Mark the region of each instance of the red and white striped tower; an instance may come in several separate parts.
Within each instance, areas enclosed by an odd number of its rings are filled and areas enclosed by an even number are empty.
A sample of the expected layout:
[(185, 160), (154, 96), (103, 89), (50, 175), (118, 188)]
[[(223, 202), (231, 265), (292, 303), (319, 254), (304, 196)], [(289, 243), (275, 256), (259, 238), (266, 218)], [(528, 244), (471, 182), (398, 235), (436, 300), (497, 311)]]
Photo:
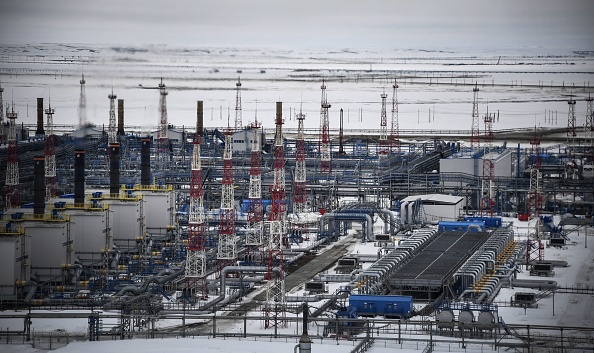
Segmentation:
[(395, 81), (393, 85), (393, 92), (392, 107), (391, 114), (392, 112), (391, 121), (390, 144), (390, 148), (393, 153), (400, 155), (400, 147), (399, 128), (398, 107), (397, 90), (399, 86)]
[(274, 160), (273, 164), (274, 168), (274, 182), (270, 189), (272, 199), (271, 205), (272, 207), (268, 222), (269, 228), (269, 240), (267, 248), (268, 262), (268, 272), (266, 278), (269, 279), (266, 295), (267, 302), (265, 308), (265, 313), (266, 317), (265, 324), (265, 328), (283, 326), (286, 308), (284, 268), (283, 263), (283, 246), (286, 235), (285, 229), (286, 207), (285, 181), (284, 158), (284, 150), (282, 130), (283, 119), (282, 118), (282, 102), (276, 102), (276, 127)]
[(381, 109), (380, 126), (379, 149), (379, 157), (382, 158), (389, 156), (389, 144), (387, 128), (387, 122), (386, 103), (387, 95), (384, 91), (381, 95), (382, 103)]
[(235, 130), (238, 131), (242, 129), (242, 113), (241, 92), (241, 86), (242, 86), (239, 76), (236, 85), (236, 95), (235, 116)]
[(330, 147), (329, 124), (329, 119), (328, 110), (331, 106), (327, 101), (326, 91), (326, 87), (323, 80), (321, 88), (322, 90), (320, 123), (319, 140), (320, 166), (320, 173), (331, 173), (331, 154)]
[(233, 134), (230, 128), (225, 132), (225, 144), (223, 158), (223, 170), (222, 185), (219, 229), (218, 247), (217, 252), (218, 268), (220, 271), (224, 267), (235, 263), (237, 259), (236, 240), (235, 215), (234, 200), (233, 167), (232, 152)]
[(261, 187), (261, 155), (260, 132), (260, 126), (256, 117), (255, 121), (252, 125), (251, 158), (250, 163), (250, 179), (248, 201), (248, 231), (246, 235), (246, 251), (251, 262), (256, 263), (261, 263), (262, 249), (264, 239), (263, 236), (263, 209)]
[(51, 102), (45, 110), (47, 119), (46, 122), (46, 138), (44, 154), (45, 156), (45, 171), (46, 201), (56, 196), (56, 170), (55, 147), (55, 137), (53, 127), (53, 115), (55, 111), (51, 106)]
[(205, 246), (205, 219), (202, 184), (201, 155), (200, 157), (203, 129), (203, 101), (197, 101), (197, 123), (196, 131), (193, 142), (193, 153), (191, 165), (190, 204), (188, 223), (188, 242), (185, 272), (186, 286), (189, 290), (190, 294), (194, 295), (200, 299), (206, 299), (208, 296), (207, 281), (207, 260)]
[(8, 142), (8, 153), (6, 177), (5, 181), (6, 191), (5, 200), (6, 206), (5, 204), (6, 209), (19, 207), (20, 202), (19, 193), (19, 178), (18, 155), (16, 131), (16, 120), (18, 115), (14, 110), (14, 103), (10, 111), (5, 114), (8, 120), (8, 134), (7, 138)]
[(493, 215), (494, 207), (493, 193), (494, 165), (491, 154), (493, 142), (493, 129), (494, 115), (488, 113), (484, 116), (485, 136), (486, 144), (484, 148), (483, 163), (483, 170), (481, 194), (480, 211), (481, 215)]
[(471, 146), (471, 150), (475, 151), (480, 148), (480, 136), (478, 104), (478, 95), (479, 89), (476, 83), (473, 89), (474, 96), (473, 99), (472, 123), (471, 130), (471, 137), (470, 142)]
[(157, 169), (163, 171), (168, 169), (168, 160), (167, 156), (168, 146), (168, 135), (167, 137), (168, 123), (167, 108), (166, 99), (168, 92), (162, 78), (158, 86), (160, 95), (159, 109), (160, 111), (160, 120), (157, 139), (158, 140), (157, 159)]
[(296, 116), (298, 123), (298, 130), (296, 140), (296, 163), (294, 181), (294, 191), (293, 196), (294, 200), (293, 209), (294, 213), (303, 213), (308, 211), (306, 201), (307, 196), (306, 187), (307, 189), (306, 180), (305, 146), (304, 137), (304, 125), (305, 113), (304, 115), (301, 108), (300, 111)]

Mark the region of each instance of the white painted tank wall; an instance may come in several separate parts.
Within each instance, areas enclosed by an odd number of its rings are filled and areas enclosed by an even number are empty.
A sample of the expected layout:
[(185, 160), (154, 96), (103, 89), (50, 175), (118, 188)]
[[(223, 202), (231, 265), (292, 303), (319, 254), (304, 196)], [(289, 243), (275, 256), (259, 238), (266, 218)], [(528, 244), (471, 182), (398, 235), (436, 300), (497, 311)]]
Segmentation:
[(141, 233), (140, 222), (141, 214), (140, 201), (123, 201), (112, 200), (108, 201), (104, 201), (109, 203), (109, 212), (110, 224), (112, 232), (112, 237), (114, 241), (121, 240), (133, 240), (142, 235)]
[[(27, 247), (24, 240), (24, 236), (4, 236), (0, 237), (0, 286), (14, 286), (17, 281), (28, 281), (30, 277), (29, 268), (26, 268), (25, 278), (22, 277), (22, 263), (18, 259), (22, 256), (23, 246)], [(25, 255), (29, 250), (25, 249)]]
[(174, 210), (173, 197), (173, 192), (161, 192), (143, 191), (143, 209), (145, 217), (147, 232), (151, 233), (151, 228), (164, 228), (171, 225), (171, 219)]
[(497, 158), (494, 163), (494, 175), (497, 177), (510, 177), (514, 176), (515, 172), (515, 168), (512, 164), (512, 155), (511, 151), (506, 151)]
[(461, 213), (464, 202), (459, 203), (454, 205), (431, 205), (423, 204), (423, 209), (425, 213), (426, 219), (427, 222), (450, 221), (455, 221)]
[[(91, 211), (69, 210), (65, 212), (70, 215), (71, 223), (71, 236), (74, 240), (76, 245), (75, 250), (75, 257), (82, 259), (92, 258), (91, 254), (79, 254), (79, 252), (100, 252), (105, 248), (107, 235), (105, 232), (107, 225), (106, 211)], [(111, 249), (112, 244), (111, 238), (108, 238), (108, 248)]]
[[(39, 269), (35, 269), (35, 267), (49, 267), (58, 268), (67, 263), (67, 246), (65, 245), (67, 241), (67, 222), (61, 222), (25, 221), (23, 225), (25, 229), (25, 234), (29, 237), (30, 245), (30, 262), (33, 274), (46, 275), (50, 274), (49, 270)], [(51, 274), (58, 274), (55, 270)], [(73, 248), (76, 245), (72, 243)]]

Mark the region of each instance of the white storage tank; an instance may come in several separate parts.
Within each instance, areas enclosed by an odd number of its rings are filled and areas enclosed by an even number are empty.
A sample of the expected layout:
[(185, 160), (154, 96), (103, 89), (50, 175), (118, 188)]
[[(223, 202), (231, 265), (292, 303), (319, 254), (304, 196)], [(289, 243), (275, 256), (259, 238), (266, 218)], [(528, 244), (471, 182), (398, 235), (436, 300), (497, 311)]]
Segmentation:
[(29, 244), (26, 239), (23, 229), (20, 227), (14, 227), (10, 221), (0, 223), (0, 269), (0, 298), (6, 299), (13, 298), (15, 294), (14, 286), (19, 283), (25, 283), (30, 279), (29, 254)]
[(75, 249), (75, 257), (79, 259), (97, 259), (97, 255), (93, 255), (92, 253), (100, 254), (105, 248), (112, 249), (112, 238), (108, 233), (109, 227), (107, 214), (108, 210), (78, 209), (69, 209), (64, 212), (70, 216), (71, 224), (70, 232), (72, 237), (75, 241), (76, 245)]
[(156, 190), (142, 190), (143, 208), (145, 219), (147, 233), (159, 233), (164, 232), (167, 227), (173, 226), (173, 218), (175, 205), (174, 202), (173, 192), (171, 188)]
[(48, 220), (47, 218), (38, 220), (27, 220), (23, 222), (24, 231), (30, 242), (30, 257), (31, 271), (32, 275), (39, 276), (40, 280), (56, 279), (54, 278), (62, 274), (60, 270), (65, 265), (72, 265), (72, 251), (75, 246), (74, 242), (70, 235), (69, 228), (69, 223), (66, 219), (56, 220)]
[(111, 232), (114, 243), (124, 242), (134, 240), (138, 237), (142, 236), (141, 220), (142, 216), (141, 210), (142, 206), (140, 197), (137, 201), (128, 201), (108, 200), (109, 205)]

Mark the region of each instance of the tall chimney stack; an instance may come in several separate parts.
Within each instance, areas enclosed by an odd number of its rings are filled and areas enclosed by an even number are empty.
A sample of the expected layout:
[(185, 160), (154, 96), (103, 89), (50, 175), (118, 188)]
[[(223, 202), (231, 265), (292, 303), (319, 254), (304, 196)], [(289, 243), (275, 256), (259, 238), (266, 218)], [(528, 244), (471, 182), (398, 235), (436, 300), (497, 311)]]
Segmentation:
[(34, 183), (33, 187), (34, 195), (34, 215), (43, 215), (45, 212), (45, 156), (34, 156)]
[(150, 159), (150, 154), (151, 138), (147, 136), (141, 139), (141, 186), (147, 186), (151, 184)]
[(84, 194), (85, 190), (85, 151), (81, 149), (77, 149), (75, 152), (75, 160), (74, 165), (75, 169), (74, 172), (74, 185), (75, 189), (74, 196), (74, 201), (75, 205), (80, 205), (84, 204), (85, 198)]
[(108, 145), (110, 156), (110, 195), (119, 195), (120, 185), (120, 143), (113, 143)]
[(282, 102), (276, 102), (276, 123), (277, 125), (281, 125), (283, 124), (282, 117)]
[(197, 129), (196, 133), (202, 136), (203, 132), (203, 101), (197, 101)]
[(123, 136), (125, 135), (124, 126), (124, 100), (122, 99), (118, 99), (118, 126), (117, 135), (119, 136)]
[(43, 98), (37, 98), (37, 124), (36, 135), (45, 135), (44, 126), (44, 121), (43, 116), (44, 118)]

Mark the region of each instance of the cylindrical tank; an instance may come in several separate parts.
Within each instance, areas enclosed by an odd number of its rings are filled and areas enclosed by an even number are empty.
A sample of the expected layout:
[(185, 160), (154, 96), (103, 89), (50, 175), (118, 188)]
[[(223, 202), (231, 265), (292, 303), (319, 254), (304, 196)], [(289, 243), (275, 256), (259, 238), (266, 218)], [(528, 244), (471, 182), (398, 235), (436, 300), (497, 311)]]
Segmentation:
[(474, 319), (474, 315), (472, 311), (468, 311), (464, 310), (466, 311), (460, 311), (459, 315), (458, 316), (458, 322), (466, 327), (470, 328), (470, 325), (473, 323)]
[(45, 210), (45, 156), (34, 156), (34, 188), (33, 186), (34, 193), (34, 214), (39, 215), (44, 214)]
[(438, 327), (442, 328), (445, 327), (452, 327), (453, 325), (454, 317), (454, 313), (450, 310), (444, 310), (438, 313), (436, 318)]
[(120, 147), (119, 143), (109, 144), (110, 162), (110, 194), (119, 194), (120, 184), (120, 169), (119, 171), (120, 163)]
[(478, 321), (479, 326), (484, 327), (490, 327), (494, 325), (495, 321), (495, 317), (492, 312), (486, 311), (484, 311), (479, 313), (477, 321)]
[(85, 150), (79, 149), (75, 151), (75, 157), (74, 168), (75, 166), (74, 175), (74, 204), (84, 204), (85, 180)]

